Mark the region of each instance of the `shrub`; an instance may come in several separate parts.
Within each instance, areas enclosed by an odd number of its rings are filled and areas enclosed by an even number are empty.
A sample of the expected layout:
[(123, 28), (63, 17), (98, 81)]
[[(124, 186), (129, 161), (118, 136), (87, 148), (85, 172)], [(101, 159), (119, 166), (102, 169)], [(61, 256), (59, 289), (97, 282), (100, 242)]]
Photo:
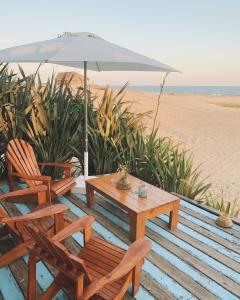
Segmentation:
[[(139, 178), (144, 180), (167, 191), (174, 192), (184, 195), (192, 199), (201, 198), (211, 185), (205, 184), (200, 178), (201, 173), (199, 168), (193, 168), (193, 156), (183, 151), (179, 145), (175, 145), (171, 140), (157, 136), (157, 129), (149, 135), (145, 135), (144, 120), (151, 113), (140, 114), (132, 113), (130, 103), (122, 101), (126, 87), (125, 85), (120, 91), (114, 94), (111, 90), (106, 89), (96, 109), (92, 111), (89, 141), (89, 158), (90, 174), (103, 174), (115, 172), (120, 164), (128, 165), (131, 173)], [(81, 154), (78, 150), (76, 155), (80, 156)]]
[(240, 198), (238, 197), (234, 197), (236, 198), (232, 200), (234, 201), (228, 202), (225, 199), (223, 189), (221, 195), (213, 195), (213, 194), (209, 192), (205, 194), (202, 200), (203, 203), (223, 213), (225, 213), (232, 217), (240, 218)]
[[(11, 89), (4, 87), (4, 81), (0, 82), (2, 87), (1, 99), (0, 124), (3, 124), (1, 128), (1, 154), (5, 153), (6, 145), (11, 138), (22, 138), (33, 145), (38, 159), (40, 161), (50, 162), (54, 161), (61, 162), (69, 162), (74, 155), (73, 147), (80, 148), (82, 143), (81, 137), (83, 130), (83, 114), (84, 104), (82, 100), (82, 91), (78, 91), (77, 95), (73, 96), (68, 86), (63, 85), (57, 86), (53, 76), (44, 87), (39, 77), (37, 85), (35, 82), (35, 76), (25, 76), (24, 72), (20, 68), (22, 79), (12, 81)], [(59, 175), (59, 170), (51, 169), (45, 169), (45, 173), (54, 176)], [(5, 159), (2, 155), (2, 169), (5, 169)], [(5, 80), (6, 86), (10, 84), (6, 73)]]
[[(129, 102), (124, 102), (123, 98), (126, 88), (126, 84), (118, 93), (106, 89), (102, 97), (95, 102), (95, 98), (89, 93), (89, 108), (88, 112), (89, 126), (89, 174), (103, 174), (115, 172), (120, 164), (128, 164), (131, 173), (136, 176), (167, 191), (180, 193), (190, 198), (201, 198), (210, 186), (200, 180), (200, 168), (194, 169), (192, 156), (182, 150), (180, 146), (174, 144), (171, 140), (157, 136), (157, 130), (147, 136), (143, 125), (145, 120), (151, 113), (149, 112), (143, 114), (133, 113)], [(57, 87), (53, 75), (44, 87), (39, 76), (36, 84), (36, 75), (26, 76), (20, 68), (21, 79), (14, 79), (14, 75), (8, 70), (6, 65), (1, 65), (0, 70), (0, 99), (1, 103), (0, 118), (0, 140), (1, 164), (5, 167), (4, 155), (7, 142), (13, 137), (22, 138), (31, 143), (36, 151), (39, 161), (46, 161), (69, 162), (75, 155), (78, 159), (82, 168), (83, 166), (84, 140), (84, 107), (83, 94), (81, 88), (74, 96), (68, 85), (61, 84)], [(59, 176), (59, 170), (51, 169), (44, 169), (46, 173), (53, 176)]]

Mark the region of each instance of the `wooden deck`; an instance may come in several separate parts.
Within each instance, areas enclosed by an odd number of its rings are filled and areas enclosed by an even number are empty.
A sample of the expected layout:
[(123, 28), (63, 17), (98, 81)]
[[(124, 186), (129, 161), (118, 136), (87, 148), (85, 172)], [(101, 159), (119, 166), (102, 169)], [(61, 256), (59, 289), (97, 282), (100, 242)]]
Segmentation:
[[(240, 226), (236, 224), (230, 229), (221, 229), (215, 225), (214, 220), (216, 216), (212, 213), (193, 205), (187, 201), (181, 199), (180, 218), (177, 231), (172, 232), (167, 228), (168, 216), (164, 215), (147, 221), (146, 238), (152, 240), (153, 248), (147, 258), (143, 267), (140, 290), (135, 299), (153, 299), (202, 299), (206, 300), (219, 299), (229, 300), (240, 299)], [(68, 205), (70, 210), (68, 216), (75, 219), (89, 213), (95, 217), (94, 234), (100, 236), (121, 246), (125, 247), (129, 244), (128, 233), (129, 227), (127, 213), (105, 200), (99, 197), (93, 209), (87, 208), (85, 195), (74, 194), (70, 197), (60, 197), (59, 201)], [(20, 300), (25, 299), (27, 283), (27, 256), (0, 270), (0, 299), (11, 300)], [(51, 283), (53, 270), (39, 262), (38, 267), (38, 296)], [(28, 212), (33, 208), (34, 204), (29, 205), (23, 204), (4, 204), (4, 208), (11, 214), (23, 214)], [(80, 232), (67, 241), (73, 251), (77, 251), (82, 243), (82, 236)], [(9, 245), (6, 241), (0, 241), (0, 252), (4, 252)], [(63, 290), (55, 299), (69, 299)], [(8, 192), (8, 186), (3, 182), (0, 187), (0, 192)], [(130, 295), (126, 295), (125, 299), (131, 299)]]

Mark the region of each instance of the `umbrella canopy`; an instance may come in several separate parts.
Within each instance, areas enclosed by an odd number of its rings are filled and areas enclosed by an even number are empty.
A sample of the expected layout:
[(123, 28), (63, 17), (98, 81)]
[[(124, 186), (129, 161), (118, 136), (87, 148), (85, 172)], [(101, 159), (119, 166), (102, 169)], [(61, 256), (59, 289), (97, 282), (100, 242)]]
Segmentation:
[(158, 61), (132, 51), (109, 42), (103, 39), (95, 34), (86, 32), (78, 33), (72, 33), (66, 32), (57, 38), (39, 42), (18, 46), (0, 50), (0, 62), (43, 63), (49, 63), (79, 68), (84, 68), (84, 95), (86, 104), (85, 107), (85, 141), (84, 164), (84, 173), (86, 179), (88, 176), (88, 142), (87, 97), (87, 70), (100, 71), (148, 71), (177, 72), (177, 70)]
[(0, 50), (0, 61), (9, 62), (45, 62), (79, 68), (84, 68), (84, 61), (88, 62), (87, 66), (88, 70), (99, 71), (154, 71), (175, 72), (175, 69), (155, 60), (116, 45), (107, 41), (92, 33), (65, 33), (65, 34), (56, 38), (48, 40)]

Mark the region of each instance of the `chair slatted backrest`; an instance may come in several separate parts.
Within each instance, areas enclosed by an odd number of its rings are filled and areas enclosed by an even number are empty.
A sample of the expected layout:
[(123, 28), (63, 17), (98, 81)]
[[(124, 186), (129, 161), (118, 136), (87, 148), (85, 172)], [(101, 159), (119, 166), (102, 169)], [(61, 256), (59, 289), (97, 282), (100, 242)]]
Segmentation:
[[(6, 155), (8, 160), (12, 164), (14, 169), (21, 175), (36, 176), (40, 176), (41, 174), (32, 146), (25, 141), (20, 139), (13, 139), (8, 143)], [(41, 181), (25, 180), (29, 187), (41, 184), (42, 183)]]
[(57, 241), (55, 241), (31, 223), (26, 226), (28, 232), (35, 244), (34, 248), (35, 247), (38, 251), (39, 255), (43, 260), (46, 259), (48, 263), (52, 264), (52, 266), (56, 268), (61, 272), (65, 269), (64, 275), (69, 274), (69, 270), (74, 276), (84, 273), (88, 282), (92, 281), (91, 279), (84, 262), (82, 259), (78, 258), (75, 261), (74, 257), (64, 245)]

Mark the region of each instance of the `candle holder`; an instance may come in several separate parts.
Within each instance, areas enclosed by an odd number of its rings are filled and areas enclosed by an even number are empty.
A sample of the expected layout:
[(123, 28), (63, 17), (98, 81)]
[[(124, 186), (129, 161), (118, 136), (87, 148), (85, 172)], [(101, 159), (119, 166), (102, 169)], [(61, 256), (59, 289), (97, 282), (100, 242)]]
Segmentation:
[(126, 190), (131, 189), (132, 185), (129, 181), (128, 178), (128, 169), (127, 165), (120, 165), (119, 169), (121, 173), (121, 177), (118, 181), (116, 185), (117, 188), (119, 189)]
[(141, 198), (147, 198), (148, 189), (146, 184), (143, 182), (139, 185), (138, 190), (138, 197)]

